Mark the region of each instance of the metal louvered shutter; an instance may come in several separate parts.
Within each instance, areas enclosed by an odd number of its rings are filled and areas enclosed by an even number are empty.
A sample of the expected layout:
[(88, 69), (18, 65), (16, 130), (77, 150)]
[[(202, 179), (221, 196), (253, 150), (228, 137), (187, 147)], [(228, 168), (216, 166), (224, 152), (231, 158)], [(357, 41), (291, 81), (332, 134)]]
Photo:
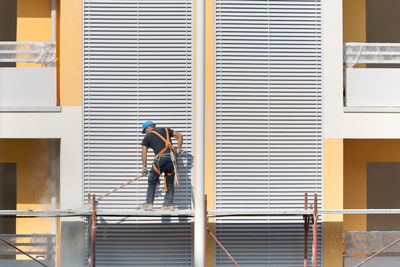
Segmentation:
[[(161, 127), (169, 127), (184, 134), (184, 149), (190, 153), (192, 141), (192, 5), (190, 0), (84, 0), (84, 33), (83, 52), (84, 56), (83, 99), (84, 121), (84, 193), (85, 202), (89, 193), (99, 196), (105, 193), (139, 174), (141, 170), (141, 141), (144, 136), (141, 132), (141, 125), (144, 121), (153, 120)], [(190, 221), (183, 219), (139, 218), (122, 218), (108, 217), (99, 219), (98, 224), (96, 242), (98, 266), (192, 266), (192, 226)], [(145, 201), (147, 185), (147, 178), (143, 178), (99, 201), (98, 209), (134, 210), (139, 208)], [(181, 186), (175, 188), (174, 204), (177, 209), (190, 209), (192, 196), (191, 183), (191, 158), (183, 157), (179, 162)], [(160, 209), (164, 195), (162, 175), (161, 184), (156, 190), (155, 209)], [(152, 161), (152, 151), (149, 151), (149, 167)]]
[[(322, 196), (322, 147), (321, 64), (321, 0), (215, 0), (215, 104), (216, 112), (215, 129), (216, 159), (215, 175), (216, 209), (291, 209), (304, 207), (304, 193), (318, 193), (320, 207)], [(238, 261), (241, 266), (303, 266), (304, 243), (302, 217), (245, 217), (216, 220), (216, 232), (222, 243)], [(216, 251), (216, 266), (232, 265), (225, 254), (217, 246)], [(318, 259), (321, 266), (321, 248)], [(321, 245), (321, 230), (319, 239)]]

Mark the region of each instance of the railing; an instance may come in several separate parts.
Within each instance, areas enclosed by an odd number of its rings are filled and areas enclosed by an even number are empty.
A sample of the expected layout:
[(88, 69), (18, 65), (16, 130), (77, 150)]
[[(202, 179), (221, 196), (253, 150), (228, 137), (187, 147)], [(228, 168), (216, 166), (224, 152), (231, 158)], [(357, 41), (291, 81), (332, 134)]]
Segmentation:
[(357, 64), (366, 64), (370, 63), (379, 64), (400, 64), (400, 44), (396, 43), (345, 43), (344, 50), (344, 62), (348, 68), (352, 68)]
[(23, 62), (41, 64), (34, 69), (30, 64), (28, 67), (22, 66), (0, 67), (0, 111), (10, 112), (11, 111), (59, 111), (57, 104), (57, 71), (55, 67), (57, 59), (56, 56), (56, 42), (0, 42), (0, 63), (16, 63)]
[(0, 42), (0, 62), (19, 62), (38, 63), (45, 67), (50, 66), (54, 66), (56, 59), (56, 42)]
[(0, 238), (7, 242), (0, 242), (0, 266), (41, 266), (39, 264), (25, 255), (27, 254), (43, 264), (45, 266), (54, 266), (55, 262), (55, 235), (47, 234), (35, 234), (31, 235), (13, 234), (0, 234)]
[(400, 259), (400, 231), (370, 231), (366, 232), (348, 231), (344, 231), (343, 236), (343, 242), (345, 250), (344, 257), (345, 255), (345, 267), (350, 266), (355, 267), (361, 266), (369, 261), (374, 262), (380, 266), (397, 266)]

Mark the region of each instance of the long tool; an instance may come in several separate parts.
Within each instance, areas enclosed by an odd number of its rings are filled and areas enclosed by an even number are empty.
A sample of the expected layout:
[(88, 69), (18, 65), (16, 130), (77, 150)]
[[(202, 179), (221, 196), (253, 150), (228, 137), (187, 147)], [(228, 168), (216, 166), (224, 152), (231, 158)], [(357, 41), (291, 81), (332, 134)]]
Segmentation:
[(109, 195), (122, 188), (136, 180), (146, 175), (144, 174), (140, 174), (140, 175), (132, 179), (116, 188), (101, 196), (96, 200), (98, 201)]

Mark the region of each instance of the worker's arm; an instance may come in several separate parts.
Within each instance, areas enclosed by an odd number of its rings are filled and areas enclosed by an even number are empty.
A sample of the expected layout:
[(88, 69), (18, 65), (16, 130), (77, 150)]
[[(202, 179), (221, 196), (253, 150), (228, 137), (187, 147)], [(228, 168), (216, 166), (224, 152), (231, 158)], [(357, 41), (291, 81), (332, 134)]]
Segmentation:
[(144, 146), (142, 146), (142, 166), (143, 168), (142, 173), (148, 172), (147, 165), (147, 153), (148, 147)]
[(177, 139), (178, 140), (177, 151), (179, 154), (182, 150), (183, 138), (183, 135), (180, 133), (176, 131), (173, 132), (173, 137)]

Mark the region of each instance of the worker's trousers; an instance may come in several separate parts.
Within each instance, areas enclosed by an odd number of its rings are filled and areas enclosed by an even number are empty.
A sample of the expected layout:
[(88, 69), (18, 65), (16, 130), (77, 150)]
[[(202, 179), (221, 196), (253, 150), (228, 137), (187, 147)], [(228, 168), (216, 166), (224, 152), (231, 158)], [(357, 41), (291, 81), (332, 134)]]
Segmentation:
[(154, 161), (154, 164), (159, 171), (160, 174), (158, 174), (153, 166), (150, 172), (148, 179), (148, 184), (146, 200), (146, 204), (153, 204), (156, 186), (158, 181), (161, 173), (165, 173), (165, 178), (164, 187), (166, 191), (164, 199), (164, 204), (162, 206), (173, 205), (174, 189), (174, 167), (170, 157), (162, 157), (158, 158)]

